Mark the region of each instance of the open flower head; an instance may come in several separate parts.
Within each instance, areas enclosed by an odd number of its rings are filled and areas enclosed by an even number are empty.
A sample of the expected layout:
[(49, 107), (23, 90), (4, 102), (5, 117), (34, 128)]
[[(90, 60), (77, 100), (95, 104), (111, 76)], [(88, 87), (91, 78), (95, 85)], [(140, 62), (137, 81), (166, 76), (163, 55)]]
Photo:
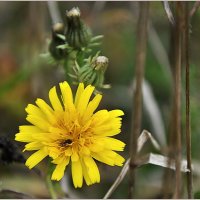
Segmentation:
[(31, 104), (26, 107), (27, 119), (32, 125), (24, 125), (19, 127), (19, 133), (16, 134), (15, 140), (27, 143), (24, 150), (31, 151), (36, 151), (27, 160), (25, 164), (31, 169), (47, 156), (48, 156), (52, 159), (52, 163), (56, 165), (51, 178), (58, 181), (63, 177), (66, 166), (69, 164), (71, 165), (72, 176), (73, 182), (75, 187), (82, 187), (83, 179), (85, 179), (86, 184), (89, 185), (100, 182), (100, 174), (97, 166), (95, 160), (97, 160), (111, 166), (122, 166), (125, 159), (114, 151), (123, 151), (125, 144), (119, 140), (112, 138), (112, 136), (119, 134), (121, 131), (121, 117), (124, 113), (120, 110), (114, 110), (110, 111), (106, 110), (102, 110), (95, 112), (101, 100), (102, 96), (98, 94), (90, 101), (91, 96), (95, 88), (89, 84), (85, 89), (83, 83), (79, 84), (76, 94), (74, 99), (70, 86), (66, 81), (59, 84), (61, 92), (61, 96), (59, 98), (55, 86), (49, 91), (50, 107), (43, 99), (36, 99), (36, 106)]

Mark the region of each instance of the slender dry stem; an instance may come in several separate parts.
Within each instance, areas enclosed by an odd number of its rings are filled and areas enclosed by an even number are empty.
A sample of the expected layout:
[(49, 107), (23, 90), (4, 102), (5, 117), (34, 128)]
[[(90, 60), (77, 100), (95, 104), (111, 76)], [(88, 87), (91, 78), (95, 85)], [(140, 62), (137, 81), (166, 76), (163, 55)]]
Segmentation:
[(184, 28), (184, 42), (185, 56), (184, 54), (185, 60), (185, 72), (186, 88), (185, 92), (186, 104), (186, 142), (187, 160), (187, 167), (189, 170), (187, 173), (187, 186), (188, 198), (191, 199), (193, 198), (192, 185), (192, 168), (191, 149), (191, 142), (190, 115), (190, 83), (189, 56), (189, 17), (188, 6), (188, 2), (184, 2), (184, 17), (185, 21)]
[(130, 184), (129, 197), (133, 197), (134, 192), (135, 178), (135, 170), (134, 163), (137, 151), (137, 140), (141, 130), (141, 126), (142, 94), (142, 83), (144, 75), (144, 70), (146, 53), (147, 33), (148, 12), (149, 8), (149, 2), (139, 2), (140, 8), (138, 21), (137, 28), (137, 33), (136, 54), (135, 73), (136, 87), (134, 93), (133, 111), (132, 132), (131, 137), (130, 154), (131, 158), (130, 165)]
[(174, 112), (175, 118), (175, 132), (176, 138), (175, 157), (176, 163), (175, 161), (176, 170), (175, 181), (175, 185), (174, 198), (180, 198), (181, 196), (181, 168), (180, 170), (181, 164), (181, 115), (181, 69), (182, 41), (182, 31), (183, 21), (182, 16), (183, 6), (183, 2), (176, 2), (176, 31), (175, 50), (175, 99), (175, 108)]

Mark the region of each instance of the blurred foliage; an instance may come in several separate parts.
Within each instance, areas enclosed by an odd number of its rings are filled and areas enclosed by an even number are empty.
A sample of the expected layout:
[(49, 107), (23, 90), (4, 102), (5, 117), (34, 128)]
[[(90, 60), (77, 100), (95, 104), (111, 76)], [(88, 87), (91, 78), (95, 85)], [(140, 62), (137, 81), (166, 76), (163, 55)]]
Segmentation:
[[(47, 51), (46, 40), (51, 38), (51, 20), (48, 11), (46, 2), (0, 2), (0, 109), (1, 113), (0, 118), (0, 137), (6, 135), (12, 139), (17, 131), (19, 124), (25, 124), (25, 113), (24, 109), (28, 103), (33, 103), (36, 97), (47, 99), (48, 95), (47, 92), (52, 85), (56, 84), (65, 79), (65, 75), (63, 70), (58, 64), (50, 65), (38, 56)], [(137, 19), (135, 12), (137, 11), (137, 2), (106, 2), (103, 7), (99, 12), (94, 5), (98, 2), (58, 2), (59, 10), (64, 21), (64, 15), (65, 11), (77, 6), (80, 8), (84, 20), (91, 28), (96, 35), (100, 34), (105, 35), (100, 49), (103, 54), (110, 59), (104, 82), (112, 84), (112, 88), (104, 94), (103, 104), (109, 108), (115, 107), (124, 108), (126, 114), (123, 119), (123, 132), (119, 137), (128, 144), (124, 156), (128, 158), (132, 100), (131, 99), (130, 90), (134, 75), (136, 32), (135, 34)], [(199, 53), (200, 51), (200, 30), (199, 26), (200, 16), (200, 10), (198, 10), (193, 17), (191, 21), (190, 45), (191, 95), (191, 121), (192, 143), (192, 155), (194, 160), (200, 161), (199, 147), (200, 135), (199, 119), (200, 107), (199, 101), (200, 97), (199, 89), (200, 81)], [(49, 198), (48, 193), (42, 179), (21, 164), (5, 166), (1, 161), (0, 166), (0, 190), (5, 189), (17, 191), (11, 196), (16, 198), (23, 193), (35, 198)], [(152, 89), (161, 112), (166, 129), (166, 136), (167, 138), (171, 105), (171, 98), (170, 77), (164, 73), (160, 64), (153, 53), (150, 44), (148, 44), (145, 77), (148, 81)], [(148, 165), (140, 168), (137, 174), (137, 196), (140, 198), (161, 198), (160, 194), (161, 190), (163, 170), (158, 167)], [(78, 191), (74, 189), (69, 178), (69, 183), (68, 188), (75, 197), (86, 198), (102, 198), (120, 172), (120, 168), (111, 169), (110, 167), (99, 164), (101, 176), (101, 183), (88, 187), (84, 187)], [(151, 2), (150, 18), (154, 27), (158, 34), (167, 53), (169, 53), (170, 43), (170, 26), (161, 2)], [(128, 188), (128, 175), (111, 198), (127, 198)], [(183, 136), (184, 134), (184, 121), (185, 117), (184, 98), (184, 89), (182, 95), (182, 118)], [(195, 192), (195, 197), (199, 198), (199, 193), (197, 189), (200, 187), (199, 177), (194, 178)], [(143, 128), (149, 128), (149, 120), (145, 114), (143, 114)], [(1, 191), (0, 196), (6, 198), (10, 193)], [(144, 151), (151, 151), (153, 147), (149, 146)], [(184, 65), (183, 67), (183, 90), (184, 88)], [(123, 95), (119, 94), (120, 88), (123, 88)], [(41, 164), (40, 169), (45, 170), (45, 165)], [(67, 177), (70, 176), (69, 170), (67, 170)], [(185, 156), (185, 147), (182, 152)], [(94, 53), (98, 49), (94, 49)]]

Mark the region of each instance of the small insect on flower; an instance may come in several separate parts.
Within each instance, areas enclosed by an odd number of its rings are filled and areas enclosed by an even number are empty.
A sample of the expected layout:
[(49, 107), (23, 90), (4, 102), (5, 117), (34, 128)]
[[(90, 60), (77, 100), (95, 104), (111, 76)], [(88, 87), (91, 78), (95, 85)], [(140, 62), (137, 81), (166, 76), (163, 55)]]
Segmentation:
[(91, 96), (95, 88), (89, 84), (85, 89), (83, 83), (79, 84), (76, 94), (74, 99), (70, 85), (66, 81), (59, 84), (61, 92), (61, 100), (58, 96), (55, 85), (49, 92), (49, 97), (52, 108), (46, 102), (41, 99), (36, 100), (36, 106), (31, 104), (27, 106), (26, 111), (28, 115), (26, 119), (33, 125), (24, 125), (19, 127), (19, 133), (16, 134), (15, 140), (27, 143), (24, 150), (31, 151), (37, 151), (28, 158), (25, 164), (31, 169), (47, 156), (48, 156), (52, 159), (52, 163), (56, 165), (52, 175), (51, 179), (59, 181), (63, 177), (66, 166), (71, 162), (72, 177), (75, 188), (82, 187), (83, 179), (85, 179), (86, 184), (89, 185), (100, 182), (100, 174), (97, 166), (95, 160), (102, 162), (111, 166), (122, 166), (125, 159), (114, 151), (123, 151), (125, 144), (119, 140), (112, 138), (112, 136), (119, 134), (121, 131), (121, 116), (125, 114), (120, 110), (102, 110), (95, 112), (102, 98), (102, 95), (98, 94), (90, 101)]

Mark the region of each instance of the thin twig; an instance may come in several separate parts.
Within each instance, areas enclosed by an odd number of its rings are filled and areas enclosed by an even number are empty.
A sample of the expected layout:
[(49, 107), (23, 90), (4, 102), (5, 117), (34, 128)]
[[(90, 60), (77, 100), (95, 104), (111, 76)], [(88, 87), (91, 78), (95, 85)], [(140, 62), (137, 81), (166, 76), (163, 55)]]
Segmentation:
[(107, 199), (112, 195), (115, 190), (119, 185), (126, 175), (129, 169), (130, 162), (130, 158), (129, 158), (124, 165), (120, 173), (117, 178), (113, 184), (107, 192), (103, 198), (103, 199)]
[(191, 19), (195, 13), (198, 9), (200, 5), (200, 1), (196, 1), (193, 6), (191, 10), (189, 15), (190, 17)]
[(176, 166), (175, 187), (174, 198), (180, 198), (181, 194), (181, 169), (180, 171), (181, 163), (181, 59), (182, 51), (181, 53), (182, 45), (182, 18), (182, 10), (183, 6), (182, 2), (176, 2), (176, 31), (175, 50), (175, 93), (174, 97), (175, 107), (174, 113), (175, 121), (175, 127), (176, 143), (175, 154)]
[(168, 1), (163, 1), (164, 8), (166, 13), (169, 20), (172, 25), (175, 25), (175, 21), (171, 10), (169, 5)]
[(185, 45), (183, 49), (185, 49), (185, 56), (184, 54), (185, 60), (185, 70), (186, 88), (185, 94), (186, 100), (186, 141), (187, 159), (187, 167), (189, 170), (189, 172), (187, 172), (187, 184), (188, 198), (191, 199), (193, 198), (192, 185), (192, 172), (191, 145), (191, 140), (190, 121), (190, 71), (189, 66), (190, 68), (189, 61), (189, 21), (188, 2), (184, 2), (184, 15), (185, 19), (184, 34), (184, 45)]
[(141, 126), (142, 94), (142, 83), (144, 75), (144, 71), (146, 52), (147, 34), (148, 14), (149, 6), (149, 2), (140, 2), (140, 9), (137, 27), (137, 31), (136, 58), (135, 70), (136, 84), (136, 88), (134, 92), (133, 113), (133, 119), (132, 124), (130, 152), (131, 157), (130, 166), (131, 167), (130, 174), (130, 186), (129, 195), (132, 199), (133, 196), (134, 190), (134, 182), (135, 176), (134, 163), (137, 151), (137, 140), (141, 130)]

